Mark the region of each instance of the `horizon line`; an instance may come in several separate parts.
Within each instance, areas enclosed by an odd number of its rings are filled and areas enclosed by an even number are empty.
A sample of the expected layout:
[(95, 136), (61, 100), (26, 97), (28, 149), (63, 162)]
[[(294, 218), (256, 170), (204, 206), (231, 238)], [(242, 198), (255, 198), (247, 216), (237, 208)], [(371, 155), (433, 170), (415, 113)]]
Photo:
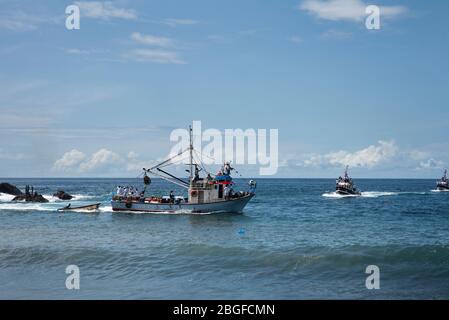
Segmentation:
[[(31, 177), (0, 177), (0, 184), (2, 180), (11, 179), (112, 179), (142, 179), (139, 177), (39, 177), (37, 176)], [(275, 179), (292, 179), (290, 180), (297, 179), (309, 180), (330, 179), (338, 179), (334, 177), (252, 177), (248, 177), (233, 177), (233, 179), (262, 179), (266, 180)], [(379, 179), (386, 180), (438, 180), (438, 177), (434, 178), (423, 178), (415, 177), (417, 178), (409, 177), (378, 177), (374, 178), (370, 177), (355, 177), (357, 178), (351, 177), (355, 180), (365, 179), (366, 180), (381, 180)], [(156, 177), (150, 179), (164, 180), (163, 178)], [(184, 177), (180, 179), (188, 179), (188, 177)]]

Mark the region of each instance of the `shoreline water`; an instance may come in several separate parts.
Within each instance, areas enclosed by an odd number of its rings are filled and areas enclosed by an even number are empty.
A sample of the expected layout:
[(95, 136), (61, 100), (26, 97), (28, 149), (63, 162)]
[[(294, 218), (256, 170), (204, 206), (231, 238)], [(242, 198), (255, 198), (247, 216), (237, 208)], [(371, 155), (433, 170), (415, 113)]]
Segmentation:
[[(447, 283), (449, 279), (449, 193), (434, 193), (434, 180), (356, 180), (359, 189), (393, 193), (384, 196), (335, 199), (322, 196), (326, 191), (333, 192), (334, 179), (259, 179), (257, 194), (241, 214), (210, 215), (115, 213), (107, 210), (111, 194), (117, 181), (109, 179), (86, 180), (82, 179), (41, 179), (37, 184), (41, 193), (47, 196), (60, 187), (72, 194), (89, 197), (72, 201), (56, 201), (45, 204), (33, 204), (0, 202), (0, 282), (2, 286), (1, 298), (84, 299), (183, 299), (310, 299), (342, 298), (347, 299), (434, 299), (449, 298)], [(104, 210), (94, 214), (76, 212), (59, 214), (55, 209), (69, 203), (101, 202)], [(81, 274), (81, 289), (76, 292), (65, 289), (65, 268), (70, 264), (79, 265)], [(381, 289), (373, 291), (365, 289), (365, 270), (368, 265), (378, 265), (380, 269)], [(172, 186), (160, 180), (153, 180), (151, 188), (168, 193)], [(120, 179), (126, 183), (137, 183), (138, 179)], [(247, 183), (246, 179), (236, 179), (237, 184)], [(18, 183), (25, 185), (28, 181), (24, 179)]]

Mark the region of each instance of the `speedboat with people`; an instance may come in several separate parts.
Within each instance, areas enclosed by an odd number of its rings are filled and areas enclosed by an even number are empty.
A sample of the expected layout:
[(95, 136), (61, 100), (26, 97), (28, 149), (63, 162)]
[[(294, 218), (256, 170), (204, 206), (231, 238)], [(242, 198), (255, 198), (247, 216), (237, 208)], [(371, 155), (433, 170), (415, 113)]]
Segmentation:
[(336, 181), (336, 193), (342, 195), (361, 195), (361, 191), (358, 191), (348, 173), (348, 167), (347, 165), (343, 177), (340, 176)]
[[(225, 162), (220, 171), (214, 175), (206, 170), (205, 164), (201, 161), (201, 153), (193, 148), (193, 138), (192, 129), (190, 126), (190, 144), (188, 148), (176, 155), (148, 169), (144, 168), (142, 172), (144, 189), (140, 193), (136, 192), (137, 188), (132, 188), (133, 192), (130, 193), (131, 188), (118, 188), (117, 193), (112, 199), (111, 204), (113, 211), (133, 211), (157, 213), (159, 212), (178, 213), (216, 213), (221, 212), (240, 213), (251, 199), (255, 196), (256, 182), (252, 180), (249, 181), (249, 189), (245, 191), (234, 191), (234, 182), (231, 176), (232, 167), (230, 162)], [(147, 195), (147, 190), (151, 183), (150, 175), (163, 179), (187, 190), (187, 196), (181, 195), (176, 195), (172, 190), (169, 195), (163, 196), (153, 196)], [(165, 167), (179, 163), (188, 154), (188, 164), (189, 168), (187, 171), (189, 175), (188, 179), (182, 179), (168, 172)], [(208, 175), (204, 177), (200, 177), (201, 170)]]
[(445, 169), (443, 177), (441, 179), (437, 181), (437, 190), (442, 191), (449, 191), (449, 182), (447, 176), (447, 169)]

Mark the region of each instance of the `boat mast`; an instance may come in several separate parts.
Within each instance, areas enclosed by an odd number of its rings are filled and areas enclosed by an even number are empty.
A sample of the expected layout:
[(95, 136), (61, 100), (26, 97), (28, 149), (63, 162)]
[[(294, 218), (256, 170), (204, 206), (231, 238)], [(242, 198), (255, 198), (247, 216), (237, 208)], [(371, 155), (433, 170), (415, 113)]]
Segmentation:
[(189, 183), (190, 185), (193, 179), (193, 141), (192, 141), (193, 139), (192, 134), (193, 136), (192, 127), (190, 124), (189, 128), (190, 146), (189, 145), (190, 157), (190, 172)]

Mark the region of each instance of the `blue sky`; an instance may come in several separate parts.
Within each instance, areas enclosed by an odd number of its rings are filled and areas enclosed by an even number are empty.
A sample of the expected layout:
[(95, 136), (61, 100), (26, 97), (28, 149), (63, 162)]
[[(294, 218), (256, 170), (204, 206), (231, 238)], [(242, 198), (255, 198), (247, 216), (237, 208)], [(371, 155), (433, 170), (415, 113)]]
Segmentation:
[[(449, 79), (449, 3), (445, 1), (377, 1), (369, 3), (361, 0), (253, 1), (4, 1), (0, 0), (0, 177), (47, 176), (135, 177), (144, 163), (164, 157), (170, 150), (169, 133), (176, 128), (185, 128), (194, 120), (201, 120), (204, 128), (279, 128), (279, 177), (334, 177), (341, 173), (345, 162), (351, 165), (354, 177), (402, 177), (435, 178), (449, 165)], [(369, 4), (381, 5), (381, 30), (367, 30), (360, 9)], [(68, 31), (65, 27), (65, 7), (77, 3), (81, 9), (81, 29)], [(241, 172), (247, 176), (257, 175), (258, 167), (246, 165)]]

